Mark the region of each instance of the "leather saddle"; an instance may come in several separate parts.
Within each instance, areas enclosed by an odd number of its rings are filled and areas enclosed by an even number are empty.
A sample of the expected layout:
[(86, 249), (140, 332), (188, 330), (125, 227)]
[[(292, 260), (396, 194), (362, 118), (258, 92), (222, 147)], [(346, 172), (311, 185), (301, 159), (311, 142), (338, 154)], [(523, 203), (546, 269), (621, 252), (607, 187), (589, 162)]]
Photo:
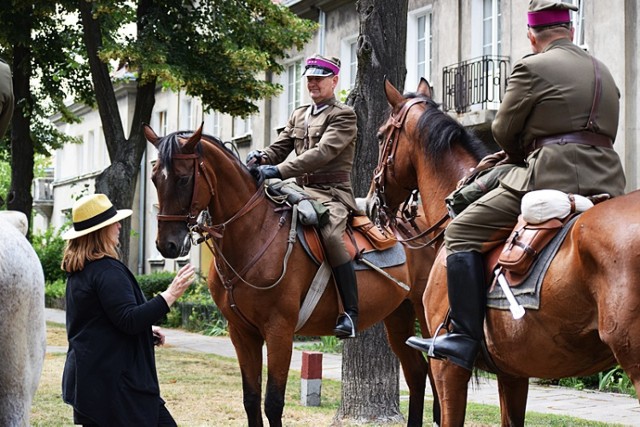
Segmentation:
[[(385, 251), (394, 247), (398, 243), (393, 233), (389, 230), (380, 228), (372, 223), (368, 217), (364, 216), (352, 216), (349, 221), (344, 235), (343, 240), (352, 259), (355, 260), (364, 253)], [(324, 248), (317, 227), (311, 226), (301, 226), (298, 231), (300, 239), (308, 253), (316, 263), (320, 264), (325, 260)]]

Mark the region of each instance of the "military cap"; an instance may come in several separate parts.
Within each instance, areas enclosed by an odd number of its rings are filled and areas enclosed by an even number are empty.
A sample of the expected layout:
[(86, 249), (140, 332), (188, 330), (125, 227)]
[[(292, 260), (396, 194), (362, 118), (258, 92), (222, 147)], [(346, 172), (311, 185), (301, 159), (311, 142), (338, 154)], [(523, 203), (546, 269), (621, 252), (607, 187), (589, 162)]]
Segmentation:
[(578, 7), (572, 4), (563, 2), (544, 0), (531, 0), (529, 4), (528, 13), (528, 27), (538, 27), (547, 26), (570, 23), (571, 21), (570, 14), (570, 10), (577, 11)]
[(304, 76), (315, 76), (324, 77), (332, 75), (338, 75), (340, 70), (340, 65), (341, 63), (339, 59), (334, 57), (326, 57), (316, 54), (307, 59), (305, 69)]

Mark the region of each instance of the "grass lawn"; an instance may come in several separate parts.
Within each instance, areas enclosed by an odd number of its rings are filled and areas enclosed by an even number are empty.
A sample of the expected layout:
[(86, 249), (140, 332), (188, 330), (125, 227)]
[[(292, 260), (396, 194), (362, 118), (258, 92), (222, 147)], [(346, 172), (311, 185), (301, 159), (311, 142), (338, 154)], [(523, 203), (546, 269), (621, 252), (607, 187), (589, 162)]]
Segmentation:
[[(186, 353), (169, 347), (156, 349), (156, 359), (162, 397), (166, 400), (168, 408), (180, 426), (246, 426), (246, 421), (242, 401), (242, 391), (239, 367), (234, 359), (199, 353)], [(72, 408), (61, 401), (61, 378), (65, 357), (65, 353), (47, 353), (40, 383), (32, 408), (31, 423), (35, 426), (72, 426)], [(322, 383), (322, 407), (305, 407), (300, 404), (300, 374), (296, 371), (291, 371), (287, 390), (283, 421), (284, 426), (311, 426), (318, 427), (331, 425), (340, 401), (340, 382), (325, 379)], [(474, 404), (468, 404), (466, 426), (499, 426), (499, 409), (494, 406)], [(527, 414), (527, 426), (614, 426), (609, 424), (584, 421), (573, 418), (531, 413)], [(48, 346), (66, 346), (66, 336), (63, 325), (47, 323)], [(401, 409), (404, 415), (407, 411), (407, 400), (404, 395), (401, 399)], [(425, 413), (424, 426), (432, 425), (429, 409)], [(385, 424), (394, 427), (404, 424)], [(426, 407), (430, 408), (432, 402), (426, 402)]]

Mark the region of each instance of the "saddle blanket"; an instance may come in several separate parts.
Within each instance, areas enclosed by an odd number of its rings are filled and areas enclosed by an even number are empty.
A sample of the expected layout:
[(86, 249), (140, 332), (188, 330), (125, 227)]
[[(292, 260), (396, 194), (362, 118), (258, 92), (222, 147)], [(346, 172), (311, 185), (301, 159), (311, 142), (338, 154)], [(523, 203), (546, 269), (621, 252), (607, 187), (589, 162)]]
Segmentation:
[[(394, 246), (383, 251), (373, 250), (366, 250), (361, 253), (362, 257), (376, 266), (382, 268), (386, 268), (404, 264), (406, 261), (406, 254), (402, 244), (396, 243)], [(297, 231), (297, 236), (299, 241), (307, 253), (314, 261), (317, 265), (321, 265), (316, 256), (311, 249), (307, 240), (302, 226), (298, 226)], [(357, 257), (354, 263), (355, 270), (367, 270), (371, 268), (364, 263), (358, 262)]]
[[(386, 268), (404, 264), (406, 261), (406, 254), (402, 244), (396, 243), (394, 246), (383, 251), (379, 251), (375, 250), (364, 252), (360, 255), (365, 259), (374, 265), (381, 268)], [(356, 259), (354, 264), (355, 270), (365, 270), (370, 269), (370, 267)]]
[[(579, 216), (579, 215), (569, 221), (541, 252), (531, 268), (531, 273), (520, 286), (510, 288), (518, 302), (525, 308), (537, 310), (540, 306), (540, 289), (546, 273), (553, 259), (569, 231)], [(509, 303), (505, 295), (500, 286), (493, 286), (490, 290), (487, 296), (487, 307), (505, 310), (509, 310)]]

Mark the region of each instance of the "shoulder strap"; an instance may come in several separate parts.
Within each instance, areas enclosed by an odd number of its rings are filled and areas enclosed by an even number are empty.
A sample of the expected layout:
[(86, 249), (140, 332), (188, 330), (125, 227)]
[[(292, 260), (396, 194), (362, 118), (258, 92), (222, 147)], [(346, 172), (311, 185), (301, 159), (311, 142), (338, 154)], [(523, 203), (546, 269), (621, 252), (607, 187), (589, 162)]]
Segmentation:
[(304, 120), (304, 133), (303, 140), (304, 148), (305, 150), (309, 148), (309, 143), (308, 128), (309, 118), (311, 114), (313, 108), (313, 104), (312, 104), (310, 105), (309, 105), (305, 113)]
[(587, 122), (586, 129), (592, 132), (596, 133), (600, 129), (595, 122), (597, 117), (598, 108), (600, 100), (601, 92), (601, 76), (599, 67), (598, 62), (595, 57), (591, 56), (592, 61), (594, 66), (595, 80), (594, 94), (592, 106), (590, 114)]

